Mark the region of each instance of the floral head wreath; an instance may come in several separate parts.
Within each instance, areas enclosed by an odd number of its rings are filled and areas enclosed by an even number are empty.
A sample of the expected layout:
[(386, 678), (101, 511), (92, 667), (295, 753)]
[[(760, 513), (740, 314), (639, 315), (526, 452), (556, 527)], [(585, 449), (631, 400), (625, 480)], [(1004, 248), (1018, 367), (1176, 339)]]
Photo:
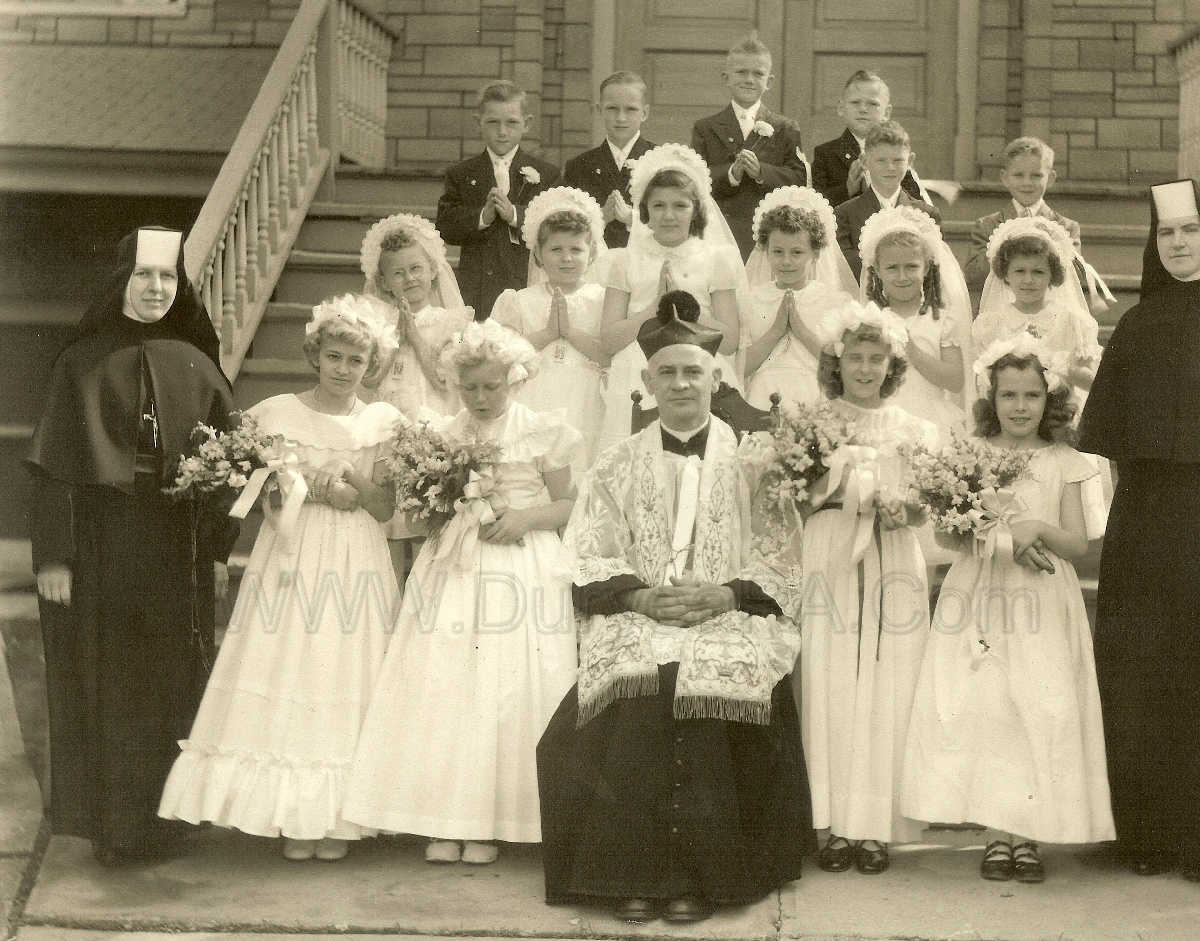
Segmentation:
[(778, 188), (768, 193), (759, 203), (753, 215), (752, 230), (754, 243), (758, 243), (761, 222), (763, 217), (768, 211), (784, 206), (812, 212), (816, 214), (825, 233), (827, 244), (836, 241), (837, 224), (833, 208), (827, 199), (814, 189), (792, 185)]
[(908, 206), (897, 206), (882, 210), (871, 216), (863, 226), (860, 237), (860, 256), (866, 266), (875, 267), (875, 253), (879, 243), (885, 235), (900, 231), (910, 232), (921, 240), (929, 260), (936, 263), (942, 236), (937, 224), (929, 214)]
[(839, 357), (843, 354), (845, 345), (844, 337), (847, 332), (856, 333), (862, 326), (871, 326), (879, 330), (883, 342), (888, 346), (893, 357), (905, 358), (909, 335), (902, 318), (889, 310), (881, 309), (872, 301), (861, 305), (852, 301), (843, 305), (831, 328), (832, 338), (830, 342), (835, 355)]
[(327, 323), (339, 322), (354, 326), (364, 326), (375, 341), (381, 354), (386, 354), (399, 348), (396, 327), (386, 322), (387, 311), (386, 306), (376, 299), (364, 295), (346, 294), (323, 302), (314, 308), (312, 317), (305, 327), (305, 335), (310, 336), (318, 331)]
[(659, 145), (635, 160), (625, 162), (628, 167), (632, 162), (630, 189), (632, 202), (635, 207), (640, 203), (651, 180), (659, 172), (665, 170), (676, 170), (688, 176), (698, 189), (700, 200), (704, 202), (711, 194), (712, 184), (708, 166), (700, 155), (686, 145), (670, 143)]
[(369, 230), (363, 241), (360, 252), (361, 269), (369, 284), (377, 278), (383, 241), (394, 232), (404, 231), (410, 234), (430, 258), (433, 271), (446, 262), (446, 251), (444, 242), (436, 228), (429, 220), (414, 214), (394, 214), (379, 221)]
[(1020, 359), (1034, 356), (1042, 367), (1048, 391), (1052, 393), (1067, 386), (1067, 375), (1069, 367), (1070, 354), (1065, 351), (1055, 352), (1048, 350), (1033, 334), (1022, 332), (1011, 338), (993, 342), (975, 362), (973, 368), (977, 389), (981, 398), (988, 398), (991, 393), (991, 367), (1008, 354)]
[(1020, 217), (1002, 222), (993, 232), (988, 241), (986, 252), (989, 265), (993, 262), (1002, 245), (1012, 239), (1025, 236), (1031, 236), (1039, 239), (1045, 243), (1062, 264), (1066, 267), (1071, 265), (1075, 255), (1070, 236), (1062, 226), (1052, 220), (1039, 217)]
[(604, 222), (601, 208), (594, 198), (582, 190), (573, 187), (561, 186), (549, 189), (535, 196), (527, 206), (522, 231), (525, 244), (531, 251), (537, 248), (539, 230), (546, 218), (557, 212), (566, 210), (578, 212), (587, 219), (591, 235), (593, 255), (604, 244)]

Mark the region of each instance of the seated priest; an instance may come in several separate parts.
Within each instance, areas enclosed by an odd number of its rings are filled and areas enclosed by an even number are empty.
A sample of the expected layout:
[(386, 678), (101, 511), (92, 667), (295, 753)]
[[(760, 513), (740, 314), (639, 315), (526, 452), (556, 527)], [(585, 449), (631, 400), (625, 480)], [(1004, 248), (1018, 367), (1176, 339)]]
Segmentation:
[(579, 682), (566, 696), (539, 743), (538, 765), (547, 902), (555, 903), (604, 899), (626, 920), (698, 921), (717, 906), (750, 903), (801, 875), (801, 858), (815, 847), (807, 780), (789, 675), (799, 652), (799, 542), (794, 512), (783, 513), (758, 485), (769, 468), (767, 450), (749, 437), (740, 448), (730, 427), (710, 413), (710, 398), (721, 377), (714, 360), (721, 332), (680, 318), (665, 304), (657, 317), (644, 323), (637, 339), (649, 361), (642, 378), (658, 402), (659, 419), (602, 454), (584, 483), (564, 539), (574, 570), (573, 601), (582, 620)]

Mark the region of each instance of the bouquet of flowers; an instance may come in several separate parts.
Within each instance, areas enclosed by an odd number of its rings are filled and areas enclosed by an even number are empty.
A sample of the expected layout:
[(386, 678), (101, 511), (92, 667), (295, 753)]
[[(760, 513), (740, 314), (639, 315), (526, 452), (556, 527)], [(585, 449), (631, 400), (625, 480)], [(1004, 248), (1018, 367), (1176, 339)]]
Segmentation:
[(165, 494), (176, 499), (212, 498), (219, 502), (226, 500), (232, 503), (245, 487), (254, 471), (265, 466), (274, 457), (272, 437), (260, 431), (253, 416), (235, 413), (236, 425), (230, 431), (218, 431), (210, 425), (198, 423), (191, 433), (190, 441), (195, 453), (181, 456), (177, 465), (174, 485), (162, 489)]
[(396, 490), (396, 510), (424, 523), (436, 545), (447, 525), (469, 504), (476, 504), (481, 518), (486, 514), (479, 502), (485, 503), (494, 511), (500, 509), (501, 496), (495, 491), (490, 469), (501, 457), (500, 446), (491, 442), (451, 440), (427, 422), (400, 425), (384, 457), (388, 477)]
[(1013, 482), (1028, 476), (1029, 451), (997, 449), (980, 438), (956, 436), (950, 445), (934, 453), (918, 446), (908, 451), (913, 471), (913, 486), (921, 503), (929, 509), (935, 532), (952, 537), (967, 537), (985, 543), (1000, 524), (1006, 524), (1024, 507), (1020, 500), (1009, 488)]
[(828, 402), (782, 409), (779, 422), (772, 431), (757, 432), (752, 436), (755, 445), (771, 452), (771, 467), (763, 481), (769, 495), (782, 507), (790, 505), (798, 507), (811, 499), (810, 486), (830, 470), (829, 458), (841, 447), (857, 443), (856, 430), (851, 422), (835, 413)]

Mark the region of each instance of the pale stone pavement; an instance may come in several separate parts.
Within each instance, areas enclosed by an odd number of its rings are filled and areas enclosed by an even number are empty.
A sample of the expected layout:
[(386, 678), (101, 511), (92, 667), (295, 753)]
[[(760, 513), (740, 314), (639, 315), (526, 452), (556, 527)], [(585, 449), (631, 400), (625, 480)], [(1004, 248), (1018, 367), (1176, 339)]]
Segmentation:
[[(1171, 874), (1145, 879), (1124, 872), (1098, 850), (1052, 847), (1044, 853), (1050, 880), (1040, 886), (985, 882), (978, 877), (979, 835), (929, 831), (930, 843), (894, 849), (892, 869), (878, 877), (824, 873), (808, 862), (803, 878), (751, 906), (724, 911), (697, 925), (675, 927), (660, 920), (637, 926), (619, 922), (603, 907), (548, 906), (543, 902), (540, 854), (537, 846), (503, 846), (499, 862), (489, 867), (432, 866), (422, 861), (422, 841), (409, 837), (365, 841), (340, 863), (292, 863), (281, 858), (277, 842), (211, 829), (197, 832), (185, 857), (138, 869), (108, 871), (94, 862), (86, 841), (48, 836), (42, 823), (40, 792), (21, 736), (3, 640), (36, 635), (36, 607), (28, 594), (0, 595), (0, 787), (0, 886), (6, 938), (26, 941), (166, 941), (182, 934), (191, 941), (269, 940), (283, 933), (322, 939), (400, 934), (414, 938), (654, 939), (671, 937), (750, 941), (830, 941), (834, 939), (1052, 941), (1195, 941), (1200, 938), (1200, 887)], [(13, 644), (14, 656), (28, 657), (28, 643)], [(28, 683), (16, 685), (28, 697)]]

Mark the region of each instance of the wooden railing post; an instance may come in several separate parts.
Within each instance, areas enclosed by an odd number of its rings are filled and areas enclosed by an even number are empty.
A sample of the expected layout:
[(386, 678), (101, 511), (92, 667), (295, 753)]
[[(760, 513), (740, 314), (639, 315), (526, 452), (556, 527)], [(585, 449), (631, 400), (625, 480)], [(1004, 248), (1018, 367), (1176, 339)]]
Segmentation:
[(199, 288), (221, 340), (222, 367), (231, 380), (236, 376), (311, 202), (321, 186), (333, 187), (331, 169), (349, 142), (356, 162), (382, 166), (385, 119), (372, 116), (378, 102), (386, 103), (386, 66), (393, 39), (388, 32), (345, 0), (302, 0), (301, 5), (186, 242), (185, 253), (189, 278)]

